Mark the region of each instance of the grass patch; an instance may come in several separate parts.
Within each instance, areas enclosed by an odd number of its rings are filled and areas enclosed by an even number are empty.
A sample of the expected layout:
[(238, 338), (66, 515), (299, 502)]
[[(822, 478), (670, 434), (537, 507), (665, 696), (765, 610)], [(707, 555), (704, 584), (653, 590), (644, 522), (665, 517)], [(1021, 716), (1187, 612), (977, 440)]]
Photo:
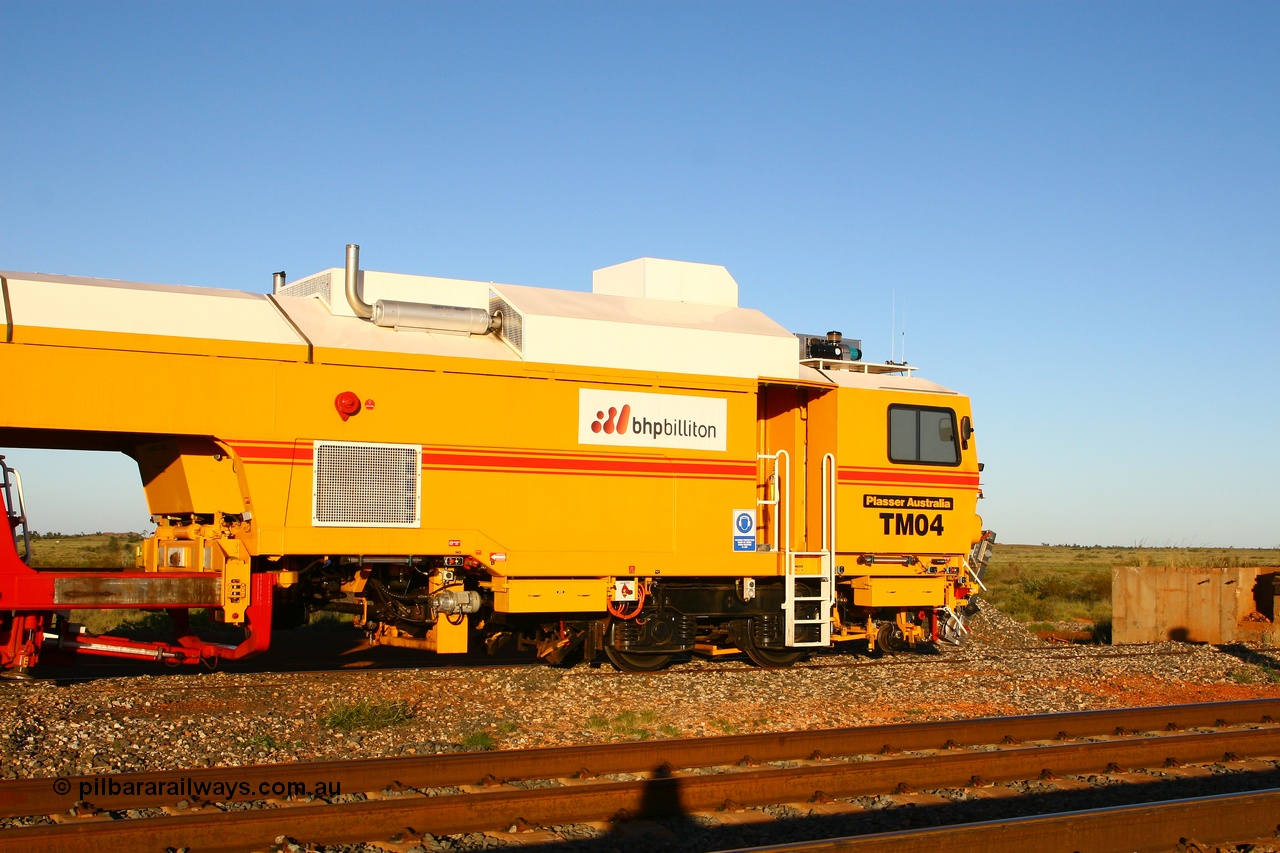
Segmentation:
[(1244, 685), (1261, 684), (1280, 684), (1280, 670), (1267, 664), (1262, 664), (1258, 666), (1237, 669), (1230, 672), (1228, 677), (1235, 683)]
[(492, 750), (496, 744), (495, 740), (489, 733), (482, 731), (477, 731), (465, 735), (461, 741), (464, 746), (474, 750)]
[(626, 728), (634, 728), (640, 724), (651, 724), (657, 721), (658, 717), (657, 713), (651, 710), (639, 711), (629, 711), (622, 712), (614, 718), (614, 725)]
[(333, 701), (320, 721), (327, 727), (347, 731), (374, 730), (402, 724), (412, 719), (412, 712), (408, 702), (401, 700), (369, 702), (365, 699), (354, 703)]
[(290, 741), (282, 741), (276, 740), (271, 734), (266, 734), (253, 737), (250, 741), (252, 745), (268, 750), (279, 750), (293, 748), (302, 745), (298, 742)]
[(300, 626), (297, 630), (315, 631), (324, 633), (349, 631), (353, 629), (354, 614), (340, 613), (327, 611), (310, 614), (307, 624)]
[(679, 733), (674, 727), (658, 725), (659, 717), (658, 712), (650, 710), (638, 711), (628, 710), (620, 713), (611, 718), (600, 715), (591, 715), (587, 721), (587, 728), (622, 737), (627, 737), (644, 740), (653, 737), (655, 729), (664, 733), (668, 730)]

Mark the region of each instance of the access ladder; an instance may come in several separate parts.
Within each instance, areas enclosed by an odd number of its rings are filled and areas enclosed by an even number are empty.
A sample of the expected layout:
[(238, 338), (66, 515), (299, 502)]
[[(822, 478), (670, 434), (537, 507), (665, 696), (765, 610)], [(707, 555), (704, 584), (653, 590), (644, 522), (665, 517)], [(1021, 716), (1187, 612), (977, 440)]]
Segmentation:
[[(833, 453), (824, 454), (822, 465), (821, 499), (822, 505), (822, 545), (820, 551), (796, 551), (792, 549), (791, 524), (791, 481), (790, 456), (785, 449), (771, 454), (758, 454), (758, 459), (773, 461), (772, 471), (767, 481), (769, 497), (757, 500), (758, 506), (774, 508), (774, 523), (770, 525), (771, 550), (778, 552), (784, 567), (784, 591), (785, 645), (789, 647), (814, 647), (831, 645), (831, 610), (834, 603), (835, 573), (835, 529), (836, 465)], [(799, 642), (796, 637), (798, 626), (818, 625), (818, 638)], [(799, 572), (797, 561), (817, 558), (820, 572)], [(800, 583), (816, 581), (819, 587), (819, 595), (801, 595)], [(816, 607), (816, 616), (801, 615), (801, 610), (811, 610)]]

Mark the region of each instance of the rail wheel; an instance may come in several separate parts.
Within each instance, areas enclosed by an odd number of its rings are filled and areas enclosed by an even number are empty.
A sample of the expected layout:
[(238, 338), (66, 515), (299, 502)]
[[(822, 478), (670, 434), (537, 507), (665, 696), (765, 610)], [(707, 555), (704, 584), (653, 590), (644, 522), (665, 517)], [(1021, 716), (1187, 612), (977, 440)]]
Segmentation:
[(797, 662), (807, 653), (803, 650), (787, 649), (783, 650), (763, 648), (756, 645), (749, 630), (743, 633), (741, 647), (751, 661), (762, 668), (777, 669), (789, 667)]
[(662, 654), (627, 652), (621, 651), (608, 646), (604, 650), (607, 657), (617, 669), (624, 672), (641, 673), (659, 671), (666, 667), (672, 659), (673, 654)]
[(744, 650), (751, 661), (763, 668), (777, 669), (789, 667), (804, 657), (805, 651), (764, 649), (752, 647)]
[(893, 622), (886, 622), (879, 627), (876, 638), (876, 647), (885, 654), (891, 655), (904, 650), (907, 645), (906, 640), (897, 624)]

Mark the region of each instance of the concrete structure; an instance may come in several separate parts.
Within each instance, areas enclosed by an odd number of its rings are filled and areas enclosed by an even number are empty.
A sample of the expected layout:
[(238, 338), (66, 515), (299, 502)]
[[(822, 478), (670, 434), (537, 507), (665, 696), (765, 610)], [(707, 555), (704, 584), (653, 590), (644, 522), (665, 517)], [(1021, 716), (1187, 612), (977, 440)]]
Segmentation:
[(1280, 628), (1275, 621), (1280, 606), (1280, 567), (1191, 568), (1117, 567), (1112, 569), (1113, 644), (1172, 641), (1219, 643), (1251, 641), (1280, 645)]

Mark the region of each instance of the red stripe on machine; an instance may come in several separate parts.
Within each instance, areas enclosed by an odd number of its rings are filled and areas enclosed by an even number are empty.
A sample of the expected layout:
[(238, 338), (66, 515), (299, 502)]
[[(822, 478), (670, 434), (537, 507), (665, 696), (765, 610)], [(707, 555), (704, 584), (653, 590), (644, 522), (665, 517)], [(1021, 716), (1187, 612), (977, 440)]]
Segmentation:
[[(756, 467), (753, 463), (700, 460), (627, 458), (602, 454), (584, 454), (580, 456), (545, 456), (523, 451), (484, 454), (453, 452), (441, 448), (422, 452), (422, 466), (429, 470), (479, 470), (497, 473), (589, 473), (637, 476), (699, 476), (718, 479), (755, 479)], [(313, 463), (313, 444), (274, 443), (232, 444), (237, 454), (246, 461), (261, 464), (299, 465)]]

